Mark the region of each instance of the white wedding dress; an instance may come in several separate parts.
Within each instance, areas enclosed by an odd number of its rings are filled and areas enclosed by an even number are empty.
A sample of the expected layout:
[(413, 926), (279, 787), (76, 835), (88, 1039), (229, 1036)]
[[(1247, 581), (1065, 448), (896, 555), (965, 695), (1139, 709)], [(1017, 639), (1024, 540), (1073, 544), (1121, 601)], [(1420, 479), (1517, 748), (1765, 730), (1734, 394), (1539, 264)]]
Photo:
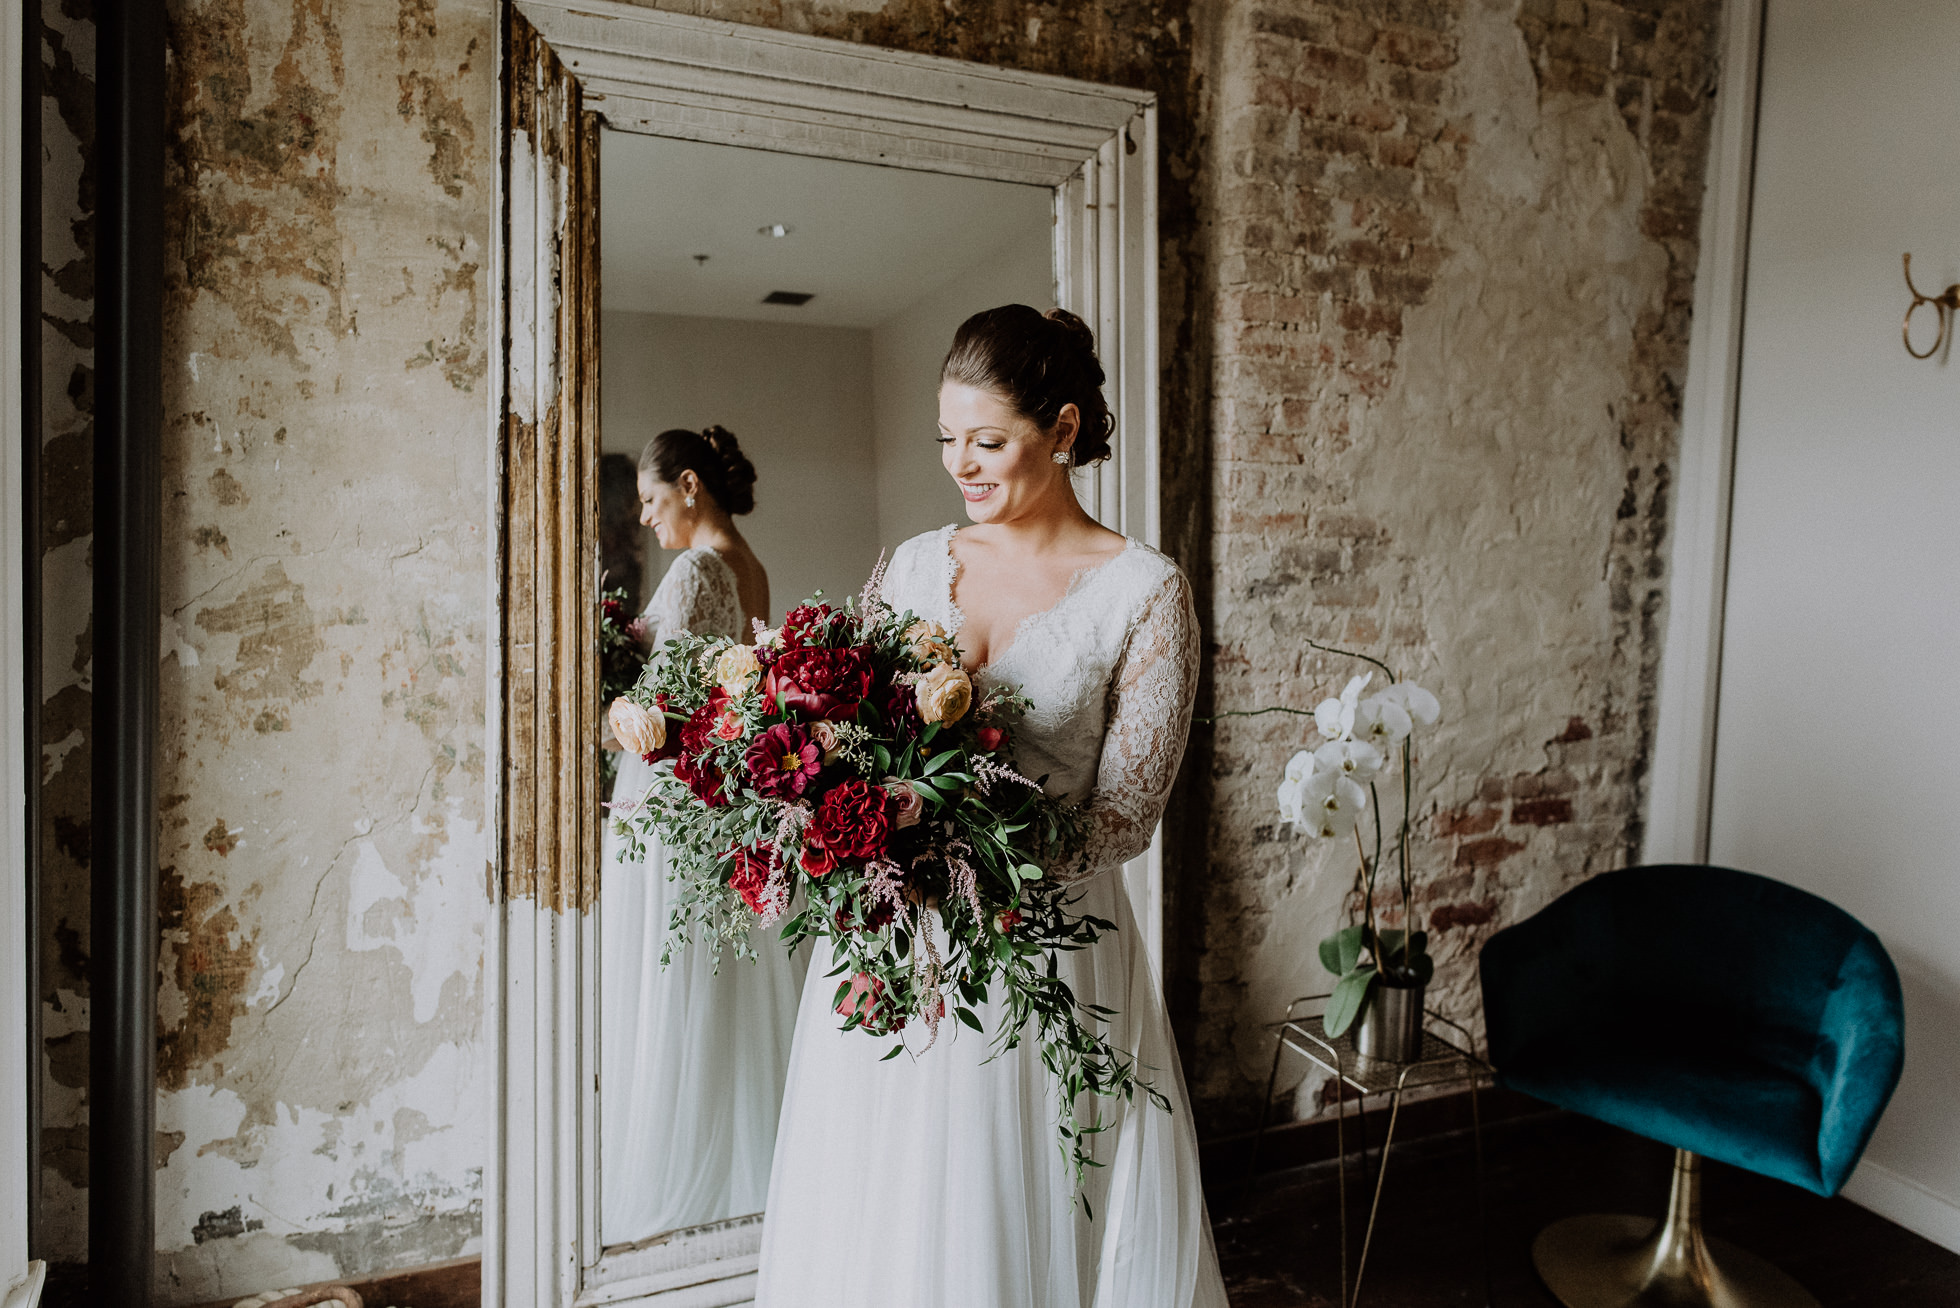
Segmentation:
[[(757, 1212), (764, 1207), (791, 1039), (808, 951), (790, 957), (767, 929), (755, 937), (759, 960), (751, 963), (724, 951), (718, 968), (708, 949), (680, 946), (668, 966), (661, 965), (673, 890), (660, 841), (647, 839), (645, 863), (633, 859), (607, 822), (600, 912), (600, 1029), (601, 1239), (610, 1247), (670, 1230)], [(653, 649), (686, 632), (737, 637), (743, 624), (735, 577), (727, 562), (711, 549), (686, 550), (673, 562), (643, 613)], [(645, 793), (655, 769), (631, 754), (622, 756), (613, 792), (614, 804), (635, 804)]]
[[(889, 1042), (839, 1030), (826, 952), (813, 959), (799, 1014), (764, 1224), (757, 1303), (760, 1308), (1224, 1308), (1226, 1301), (1200, 1187), (1197, 1142), (1172, 1035), (1121, 875), (1121, 864), (1147, 849), (1186, 745), (1199, 664), (1199, 637), (1188, 584), (1171, 560), (1134, 541), (1114, 560), (1077, 576), (1060, 603), (1025, 620), (1011, 645), (976, 676), (980, 685), (1017, 684), (1034, 706), (1015, 733), (1016, 759), (1029, 776), (1047, 775), (1050, 793), (1088, 801), (1091, 841), (1078, 865), (1049, 872), (1081, 883), (1078, 911), (1114, 921), (1119, 930), (1061, 962), (1078, 999), (1118, 1009), (1108, 1033), (1173, 1105), (1168, 1113), (1139, 1095), (1133, 1104), (1097, 1102), (1115, 1124), (1098, 1137), (1086, 1187), (1094, 1219), (1083, 1214), (1055, 1128), (1055, 1090), (1032, 1039), (990, 1062), (988, 1039), (948, 1021), (929, 1051), (883, 1063)], [(956, 636), (963, 620), (954, 602), (950, 527), (906, 542), (893, 556), (882, 591), (893, 607), (937, 620)], [(989, 1036), (996, 1029), (999, 1005), (980, 1012)]]

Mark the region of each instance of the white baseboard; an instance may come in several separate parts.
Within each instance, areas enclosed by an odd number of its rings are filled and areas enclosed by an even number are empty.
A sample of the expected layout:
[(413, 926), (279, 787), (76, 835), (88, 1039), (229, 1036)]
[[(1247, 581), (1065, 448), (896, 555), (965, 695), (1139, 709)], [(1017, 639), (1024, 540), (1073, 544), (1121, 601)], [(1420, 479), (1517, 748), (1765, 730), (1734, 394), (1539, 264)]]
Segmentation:
[(1960, 1202), (1869, 1160), (1860, 1163), (1841, 1192), (1852, 1201), (1950, 1251), (1960, 1253)]
[(4, 1301), (4, 1308), (36, 1308), (41, 1299), (47, 1267), (45, 1261), (29, 1262), (26, 1274), (10, 1288)]

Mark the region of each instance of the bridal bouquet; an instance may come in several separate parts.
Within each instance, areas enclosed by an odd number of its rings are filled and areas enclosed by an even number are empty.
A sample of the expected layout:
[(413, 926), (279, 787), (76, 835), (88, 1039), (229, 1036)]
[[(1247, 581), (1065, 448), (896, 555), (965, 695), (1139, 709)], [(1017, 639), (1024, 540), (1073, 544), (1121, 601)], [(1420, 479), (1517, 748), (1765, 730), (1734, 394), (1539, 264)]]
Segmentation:
[(859, 601), (835, 607), (817, 599), (793, 609), (776, 632), (758, 625), (753, 645), (698, 635), (669, 641), (610, 712), (615, 735), (650, 761), (668, 759), (637, 806), (614, 817), (637, 855), (650, 835), (662, 839), (679, 885), (668, 940), (698, 940), (748, 953), (751, 925), (779, 923), (786, 948), (821, 937), (836, 959), (833, 1005), (843, 1029), (896, 1039), (888, 1058), (907, 1051), (903, 1031), (923, 1027), (929, 1049), (947, 1015), (982, 1032), (974, 1007), (996, 995), (1003, 1015), (990, 1040), (997, 1051), (1014, 1048), (1029, 1026), (1060, 1092), (1059, 1129), (1079, 1182), (1096, 1126), (1094, 1112), (1077, 1114), (1081, 1096), (1163, 1099), (1096, 1028), (1110, 1010), (1079, 1004), (1057, 967), (1057, 955), (1093, 944), (1112, 923), (1071, 913), (1066, 890), (1043, 872), (1079, 848), (1082, 835), (1076, 814), (1015, 768), (1011, 734), (1026, 701), (1004, 688), (980, 698), (945, 630), (881, 602), (876, 576)]

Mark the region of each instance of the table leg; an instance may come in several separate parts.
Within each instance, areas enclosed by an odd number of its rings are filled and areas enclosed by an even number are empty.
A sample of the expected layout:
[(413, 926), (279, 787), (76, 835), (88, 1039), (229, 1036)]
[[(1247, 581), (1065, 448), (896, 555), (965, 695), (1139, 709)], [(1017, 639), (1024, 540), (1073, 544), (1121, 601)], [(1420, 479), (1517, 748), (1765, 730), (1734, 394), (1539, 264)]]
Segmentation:
[(1354, 1308), (1357, 1303), (1379, 1210), (1380, 1201), (1385, 1185), (1386, 1173), (1402, 1096), (1402, 1088), (1399, 1083), (1391, 1092), (1389, 1123), (1381, 1151), (1377, 1180), (1365, 1230), (1363, 1243), (1355, 1274), (1353, 1298), (1348, 1301), (1348, 1308)]
[(1481, 1136), (1481, 1121), (1477, 1077), (1472, 1067), (1470, 1079), (1470, 1095), (1473, 1124), (1474, 1172), (1475, 1198), (1477, 1212), (1480, 1259), (1486, 1308), (1492, 1308), (1493, 1302), (1486, 1195), (1485, 1162)]
[[(1337, 1072), (1335, 1079), (1337, 1090), (1337, 1189), (1338, 1193), (1341, 1275), (1341, 1308), (1350, 1308), (1349, 1291), (1349, 1234), (1347, 1192), (1347, 1156), (1345, 1144), (1346, 1103), (1345, 1084)], [(1363, 1163), (1365, 1179), (1365, 1154)]]
[(1261, 1156), (1260, 1147), (1269, 1117), (1281, 1056), (1286, 1047), (1287, 1028), (1283, 1024), (1276, 1041), (1272, 1065), (1257, 1127), (1253, 1149), (1253, 1167), (1256, 1174)]

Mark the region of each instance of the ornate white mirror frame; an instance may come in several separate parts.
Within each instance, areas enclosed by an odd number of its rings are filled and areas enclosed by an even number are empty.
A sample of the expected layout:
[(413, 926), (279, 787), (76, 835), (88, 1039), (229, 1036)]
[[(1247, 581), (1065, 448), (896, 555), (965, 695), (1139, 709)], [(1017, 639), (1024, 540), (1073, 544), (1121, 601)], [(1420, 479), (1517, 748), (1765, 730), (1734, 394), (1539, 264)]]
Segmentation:
[[(602, 1250), (598, 1231), (596, 925), (599, 855), (597, 612), (598, 168), (600, 127), (1055, 188), (1057, 300), (1096, 327), (1116, 419), (1115, 454), (1081, 490), (1092, 512), (1119, 531), (1153, 544), (1158, 541), (1156, 115), (1154, 95), (595, 1), (514, 0), (503, 45), (502, 228), (493, 273), (502, 310), (502, 394), (494, 399), (493, 604), (499, 616), (491, 717), (501, 725), (491, 783), (500, 828), (486, 969), (495, 1093), (485, 1185), (483, 1303), (498, 1308), (644, 1303), (702, 1308), (749, 1301), (760, 1229), (752, 1217), (671, 1234), (626, 1249)], [(1156, 851), (1125, 869), (1154, 960), (1161, 935), (1161, 872)]]

